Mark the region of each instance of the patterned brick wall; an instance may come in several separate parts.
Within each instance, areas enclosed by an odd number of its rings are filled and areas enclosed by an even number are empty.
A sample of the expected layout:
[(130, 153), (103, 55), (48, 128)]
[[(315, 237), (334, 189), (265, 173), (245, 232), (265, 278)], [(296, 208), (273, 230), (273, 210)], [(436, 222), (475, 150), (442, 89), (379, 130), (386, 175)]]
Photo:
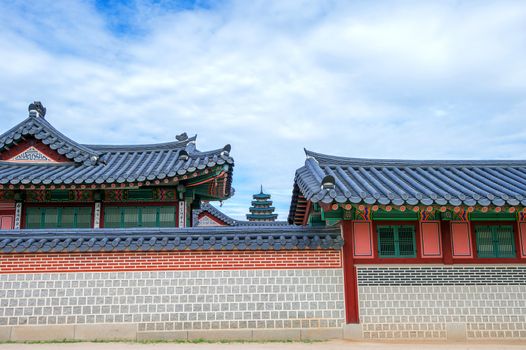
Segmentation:
[(343, 269), (284, 269), (209, 271), (89, 272), (0, 274), (0, 326), (80, 324), (102, 324), (125, 323), (137, 324), (139, 331), (157, 331), (211, 329), (239, 329), (333, 328), (342, 326), (344, 314), (343, 295)]
[(290, 250), (286, 251), (187, 251), (165, 252), (135, 252), (113, 253), (75, 253), (71, 254), (61, 253), (17, 254), (0, 254), (0, 273), (41, 272), (105, 271), (140, 271), (163, 270), (215, 270), (238, 269), (289, 269), (338, 268), (342, 267), (341, 252), (334, 250), (309, 250), (297, 251)]
[(392, 338), (446, 338), (448, 325), (455, 324), (465, 327), (467, 339), (489, 338), (526, 339), (526, 266), (480, 266), (410, 266), (396, 267), (358, 266), (360, 321), (362, 325), (363, 336), (368, 339), (377, 338), (387, 339)]
[(471, 266), (449, 267), (399, 267), (393, 268), (379, 267), (359, 268), (358, 282), (360, 286), (424, 286), (428, 285), (433, 286), (468, 285), (526, 285), (526, 266), (485, 266), (483, 267), (472, 265)]

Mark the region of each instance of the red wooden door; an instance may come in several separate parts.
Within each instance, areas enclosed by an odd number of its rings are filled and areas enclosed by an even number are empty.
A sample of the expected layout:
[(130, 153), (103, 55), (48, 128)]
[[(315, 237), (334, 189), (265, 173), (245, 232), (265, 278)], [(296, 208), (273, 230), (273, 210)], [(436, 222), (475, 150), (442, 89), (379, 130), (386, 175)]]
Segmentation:
[(14, 225), (14, 216), (10, 215), (4, 215), (0, 216), (0, 229), (5, 230), (9, 230), (14, 228), (13, 223)]

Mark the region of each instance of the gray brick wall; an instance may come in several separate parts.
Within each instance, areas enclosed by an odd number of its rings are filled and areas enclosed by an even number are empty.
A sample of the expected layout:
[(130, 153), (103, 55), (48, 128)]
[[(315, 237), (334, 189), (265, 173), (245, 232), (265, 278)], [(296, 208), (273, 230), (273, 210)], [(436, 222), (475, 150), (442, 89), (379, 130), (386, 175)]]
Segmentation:
[(526, 339), (526, 289), (525, 276), (526, 266), (474, 266), (452, 267), (447, 266), (419, 267), (379, 267), (363, 266), (357, 268), (359, 281), (359, 305), (363, 336), (367, 339), (412, 338), (446, 338), (448, 325), (455, 324), (465, 326), (467, 339), (493, 338)]
[(526, 266), (483, 266), (472, 265), (468, 266), (431, 266), (387, 267), (360, 267), (358, 278), (359, 285), (364, 286), (398, 286), (443, 285), (526, 285)]
[(304, 269), (297, 270), (184, 271), (140, 272), (17, 274), (0, 274), (0, 326), (120, 323), (136, 323), (139, 331), (156, 331), (214, 329), (245, 329), (250, 328), (269, 329), (342, 327), (344, 315), (343, 288), (343, 275), (341, 269)]

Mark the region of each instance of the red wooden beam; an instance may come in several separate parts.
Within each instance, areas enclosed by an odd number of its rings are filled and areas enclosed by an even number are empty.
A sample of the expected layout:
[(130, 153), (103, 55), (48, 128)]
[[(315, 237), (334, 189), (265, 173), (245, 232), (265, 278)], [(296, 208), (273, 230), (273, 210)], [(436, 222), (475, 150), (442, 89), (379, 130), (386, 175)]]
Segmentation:
[(344, 241), (343, 252), (344, 280), (344, 289), (346, 322), (355, 324), (359, 323), (358, 289), (356, 267), (355, 267), (352, 249), (352, 221), (343, 220), (341, 223)]

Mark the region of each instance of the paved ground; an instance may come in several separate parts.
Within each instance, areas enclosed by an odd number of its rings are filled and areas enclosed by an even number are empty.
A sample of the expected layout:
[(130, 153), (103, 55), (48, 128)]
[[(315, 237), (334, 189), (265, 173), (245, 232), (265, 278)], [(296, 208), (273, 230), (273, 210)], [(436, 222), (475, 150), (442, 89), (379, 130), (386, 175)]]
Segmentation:
[(228, 343), (198, 344), (164, 343), (144, 344), (122, 343), (76, 343), (62, 344), (58, 343), (42, 344), (0, 344), (0, 350), (8, 349), (19, 350), (29, 349), (33, 350), (170, 350), (224, 350), (296, 350), (444, 350), (448, 349), (459, 350), (487, 350), (494, 349), (513, 350), (526, 349), (526, 341), (522, 344), (514, 343), (505, 345), (496, 343), (488, 344), (414, 344), (416, 343), (402, 344), (360, 343), (345, 341), (338, 341), (307, 343)]

